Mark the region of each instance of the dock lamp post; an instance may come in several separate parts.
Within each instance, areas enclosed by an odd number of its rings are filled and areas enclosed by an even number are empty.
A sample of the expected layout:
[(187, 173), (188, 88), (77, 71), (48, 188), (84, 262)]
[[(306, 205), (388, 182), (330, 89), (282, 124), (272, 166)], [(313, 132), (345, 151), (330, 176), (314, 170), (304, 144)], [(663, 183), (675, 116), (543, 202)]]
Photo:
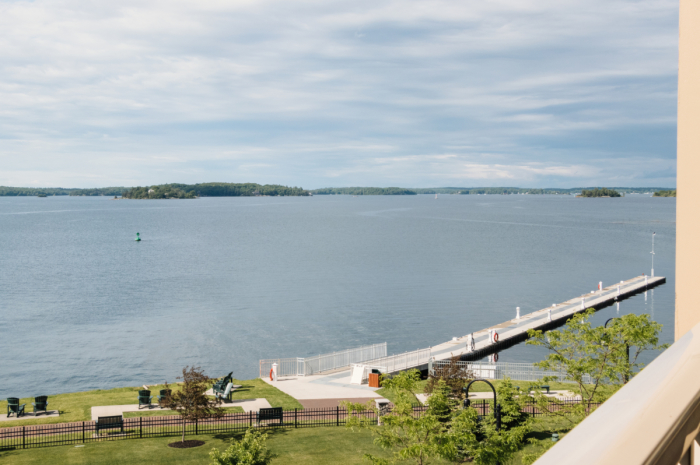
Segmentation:
[[(629, 346), (626, 342), (625, 347), (626, 345), (626, 354), (628, 363), (629, 365)], [(616, 318), (610, 318), (605, 322), (604, 327), (605, 328), (607, 328), (608, 323), (615, 319)], [(626, 384), (629, 380), (628, 375), (625, 375), (624, 379)]]
[(652, 237), (652, 249), (651, 253), (652, 257), (651, 276), (654, 277), (654, 254), (655, 256), (654, 248), (654, 244), (655, 232), (653, 232)]
[(466, 387), (462, 388), (465, 393), (464, 408), (470, 407), (469, 390), (472, 384), (479, 382), (484, 382), (488, 384), (491, 388), (493, 392), (494, 398), (494, 416), (496, 420), (496, 428), (499, 432), (501, 428), (501, 410), (500, 406), (497, 402), (497, 396), (496, 391), (494, 387), (488, 380), (484, 379), (473, 379)]

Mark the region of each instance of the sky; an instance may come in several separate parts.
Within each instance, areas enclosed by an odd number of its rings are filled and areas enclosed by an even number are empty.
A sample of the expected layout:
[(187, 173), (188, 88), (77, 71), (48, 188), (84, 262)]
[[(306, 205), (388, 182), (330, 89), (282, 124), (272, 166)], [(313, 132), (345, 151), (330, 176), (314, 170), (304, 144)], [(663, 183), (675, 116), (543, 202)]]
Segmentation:
[(566, 0), (434, 1), (236, 0), (0, 1), (0, 186), (83, 187), (151, 185), (174, 182), (259, 182), (312, 188), (349, 186), (456, 187), (499, 186), (540, 187), (614, 186), (673, 187), (676, 183), (676, 135), (678, 0)]

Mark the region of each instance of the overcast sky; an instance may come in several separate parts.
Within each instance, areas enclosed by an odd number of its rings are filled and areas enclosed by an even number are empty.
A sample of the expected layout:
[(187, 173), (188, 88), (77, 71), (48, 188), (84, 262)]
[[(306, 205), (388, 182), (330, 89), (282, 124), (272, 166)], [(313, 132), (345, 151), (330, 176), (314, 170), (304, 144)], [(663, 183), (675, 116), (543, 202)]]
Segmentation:
[(615, 0), (292, 1), (122, 0), (116, 2), (62, 0), (0, 1), (0, 185), (81, 187), (149, 185), (171, 182), (260, 182), (315, 188), (330, 186), (511, 186), (534, 187), (617, 186), (675, 186), (678, 0), (623, 1)]

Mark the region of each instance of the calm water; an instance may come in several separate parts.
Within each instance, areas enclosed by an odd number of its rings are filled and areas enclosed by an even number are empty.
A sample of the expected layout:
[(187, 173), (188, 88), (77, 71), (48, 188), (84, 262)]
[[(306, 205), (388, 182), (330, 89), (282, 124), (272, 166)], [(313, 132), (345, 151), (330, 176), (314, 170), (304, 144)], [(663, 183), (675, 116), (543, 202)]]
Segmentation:
[[(307, 356), (387, 340), (390, 354), (428, 346), (513, 318), (516, 305), (527, 313), (594, 289), (600, 280), (606, 285), (650, 271), (651, 232), (656, 231), (656, 274), (668, 277), (668, 284), (623, 302), (621, 312), (649, 313), (665, 326), (664, 341), (672, 341), (674, 309), (675, 200), (634, 195), (619, 199), (579, 199), (565, 196), (430, 196), (318, 196), (311, 198), (205, 198), (194, 200), (111, 200), (107, 198), (0, 198), (0, 398), (172, 381), (185, 365), (200, 365), (213, 377), (232, 371), (239, 379), (257, 376), (259, 358)], [(520, 345), (499, 354), (502, 361), (536, 361), (542, 357), (541, 349)], [(601, 323), (616, 312), (612, 306), (595, 316)], [(144, 241), (133, 242), (138, 230)]]

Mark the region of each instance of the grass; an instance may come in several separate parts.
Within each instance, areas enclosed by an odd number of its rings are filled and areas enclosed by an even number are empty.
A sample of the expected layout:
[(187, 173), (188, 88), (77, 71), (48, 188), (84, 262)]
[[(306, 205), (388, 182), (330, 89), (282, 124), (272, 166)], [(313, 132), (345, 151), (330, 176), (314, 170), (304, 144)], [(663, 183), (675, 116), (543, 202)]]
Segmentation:
[[(64, 446), (36, 449), (0, 451), (0, 462), (4, 464), (30, 465), (50, 463), (54, 465), (74, 465), (79, 464), (102, 465), (125, 464), (194, 464), (203, 465), (209, 463), (209, 452), (214, 448), (222, 450), (229, 446), (231, 438), (241, 435), (208, 435), (188, 436), (187, 439), (196, 439), (206, 441), (204, 446), (191, 449), (177, 449), (166, 447), (169, 443), (179, 441), (179, 437), (109, 441), (87, 444), (83, 447)], [(343, 427), (330, 427), (286, 430), (275, 430), (270, 435), (268, 445), (274, 456), (272, 465), (306, 463), (323, 465), (338, 464), (359, 465), (368, 463), (361, 457), (365, 453), (370, 453), (387, 459), (390, 454), (373, 444), (373, 439), (369, 431), (352, 431)]]
[[(119, 440), (87, 444), (83, 447), (63, 446), (36, 449), (0, 451), (0, 464), (29, 465), (49, 463), (53, 465), (64, 465), (89, 464), (94, 465), (132, 464), (209, 464), (209, 451), (215, 448), (222, 450), (228, 447), (232, 438), (240, 439), (240, 434), (227, 434), (187, 436), (187, 439), (205, 440), (205, 446), (191, 449), (173, 449), (166, 445), (179, 440), (179, 436), (159, 438)], [(325, 428), (283, 429), (271, 431), (268, 446), (274, 456), (272, 465), (307, 463), (326, 465), (340, 463), (354, 465), (366, 464), (362, 457), (366, 452), (387, 459), (391, 454), (375, 445), (371, 433), (366, 430), (353, 431), (343, 427), (329, 427)], [(542, 444), (550, 444), (553, 431), (559, 433), (560, 437), (572, 427), (565, 420), (543, 416), (533, 423), (531, 432), (527, 437), (537, 439), (538, 445), (527, 444), (513, 460), (512, 465), (521, 465), (520, 456), (525, 453), (532, 453), (540, 449)], [(436, 464), (444, 463), (440, 461), (430, 461)]]
[[(91, 407), (96, 406), (138, 404), (138, 391), (144, 388), (138, 387), (129, 387), (52, 395), (48, 395), (48, 402), (49, 410), (59, 410), (60, 416), (52, 418), (26, 419), (16, 421), (0, 422), (0, 428), (4, 428), (30, 425), (85, 421), (91, 421)], [(286, 409), (303, 408), (303, 406), (293, 398), (260, 379), (251, 380), (233, 380), (233, 384), (237, 384), (243, 386), (232, 393), (232, 399), (266, 398), (272, 407), (282, 407)], [(165, 415), (167, 411), (144, 411), (133, 414), (125, 414), (125, 417), (134, 416), (150, 416)], [(19, 401), (26, 404), (25, 410), (31, 413), (33, 398), (23, 398)], [(164, 389), (164, 385), (149, 385), (152, 394), (157, 394), (159, 390)], [(0, 404), (0, 412), (5, 412), (7, 403), (4, 399)], [(177, 390), (177, 385), (170, 386)]]
[(241, 387), (232, 392), (232, 399), (236, 400), (256, 398), (266, 398), (272, 407), (281, 407), (286, 410), (292, 410), (296, 408), (303, 409), (303, 406), (294, 398), (274, 387), (266, 383), (260, 378), (249, 380), (233, 380), (233, 385), (241, 385)]
[[(169, 410), (143, 410), (135, 412), (124, 412), (123, 416), (124, 418), (145, 417), (152, 417), (174, 415), (178, 415), (177, 411)], [(234, 407), (224, 407), (225, 413), (244, 413), (243, 408), (236, 406)]]

